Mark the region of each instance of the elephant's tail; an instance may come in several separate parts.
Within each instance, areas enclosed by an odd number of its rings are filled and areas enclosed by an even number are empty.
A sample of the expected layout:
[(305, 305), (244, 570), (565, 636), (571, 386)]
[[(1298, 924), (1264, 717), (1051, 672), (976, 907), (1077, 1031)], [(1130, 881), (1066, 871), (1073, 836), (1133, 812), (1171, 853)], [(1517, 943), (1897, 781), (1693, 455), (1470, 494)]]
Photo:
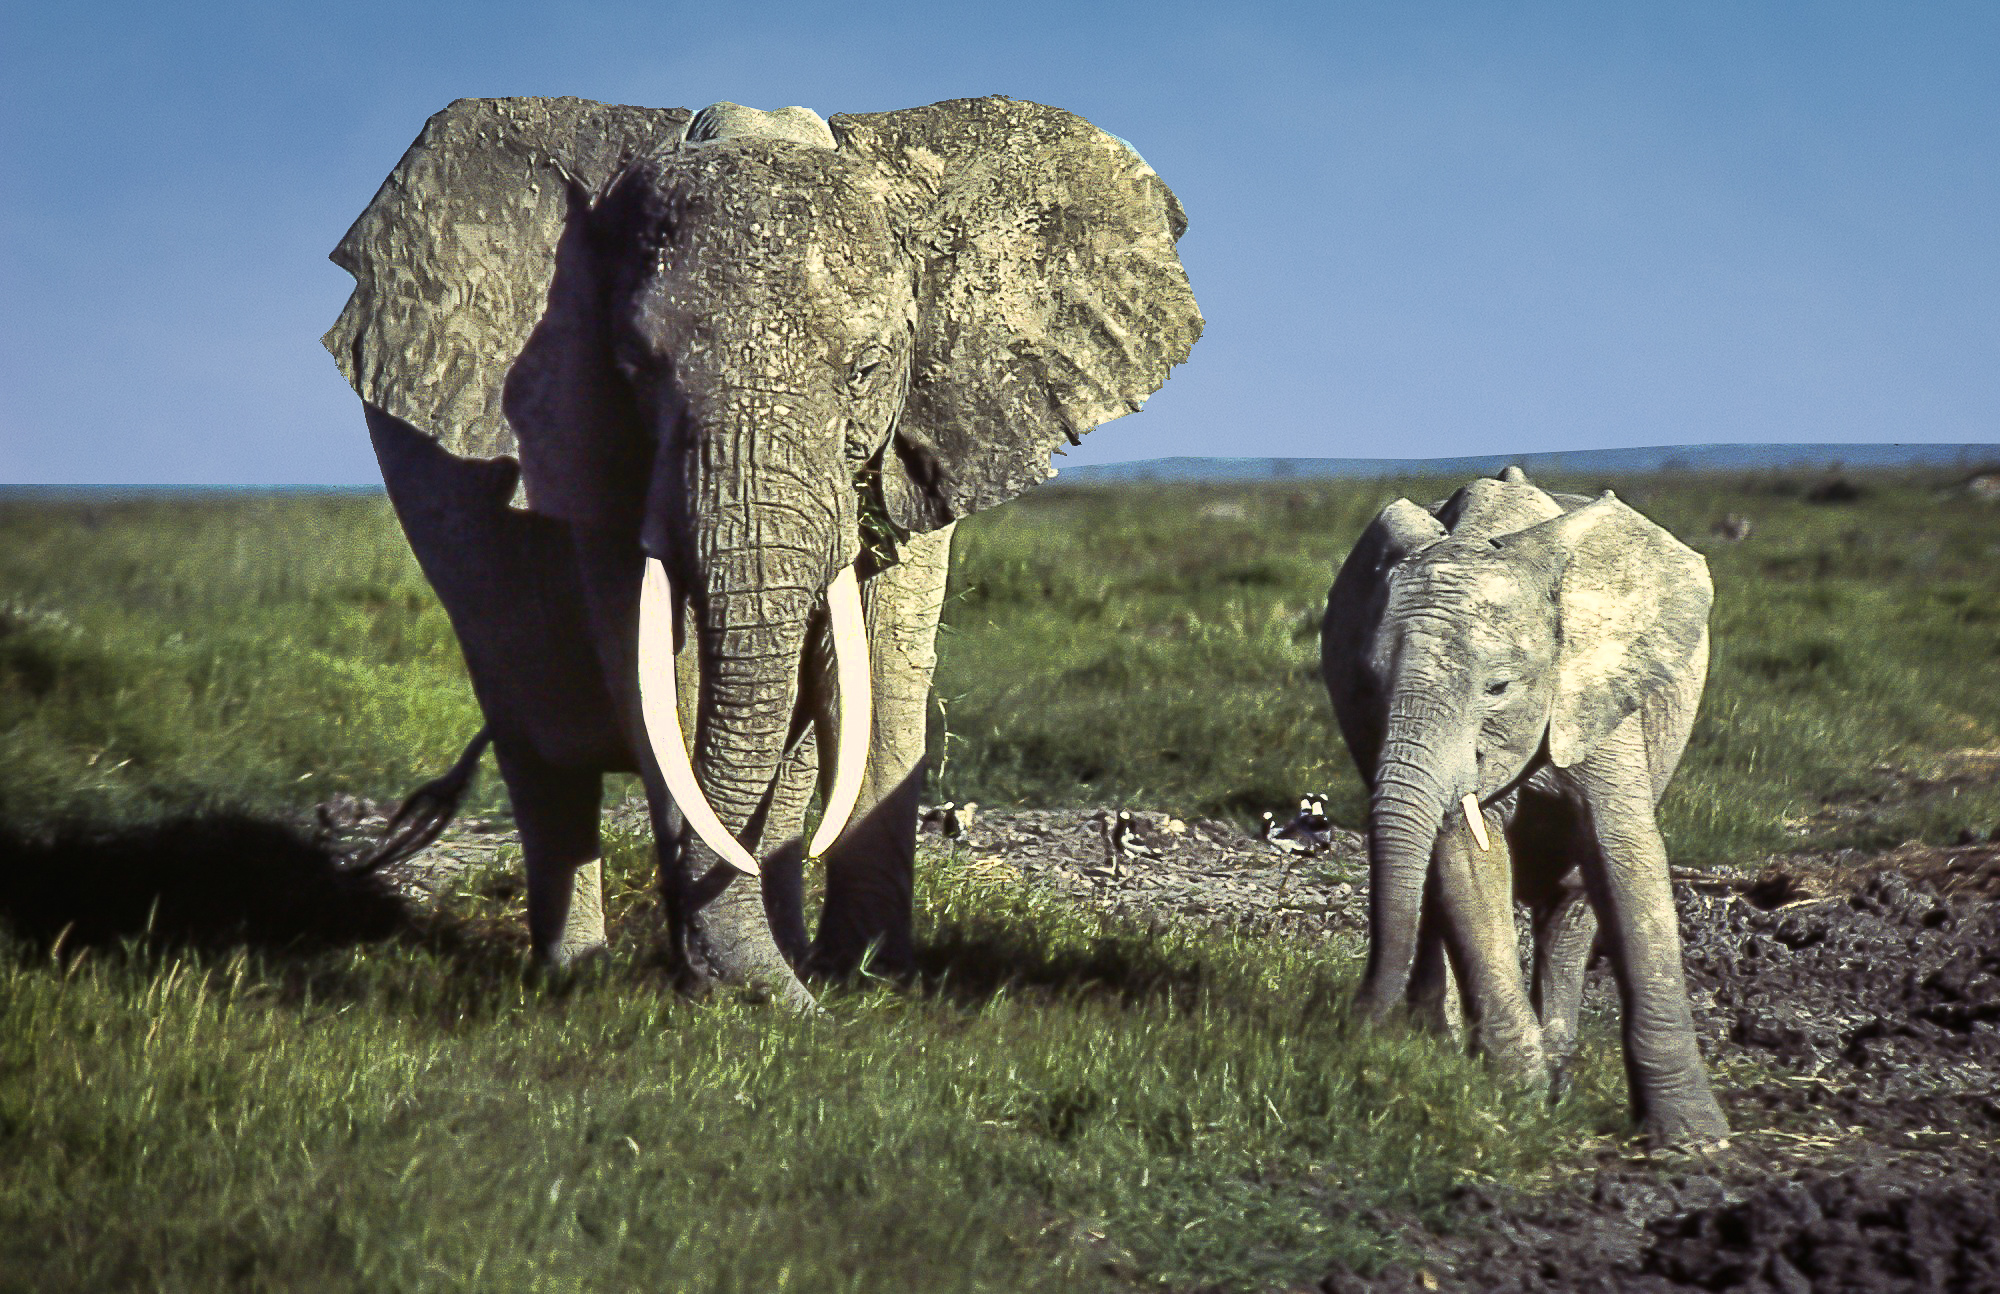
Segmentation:
[(436, 841), (456, 815), (477, 774), (479, 762), (492, 737), (490, 725), (479, 730), (449, 771), (415, 789), (399, 806), (374, 849), (350, 868), (354, 873), (365, 873), (411, 858)]

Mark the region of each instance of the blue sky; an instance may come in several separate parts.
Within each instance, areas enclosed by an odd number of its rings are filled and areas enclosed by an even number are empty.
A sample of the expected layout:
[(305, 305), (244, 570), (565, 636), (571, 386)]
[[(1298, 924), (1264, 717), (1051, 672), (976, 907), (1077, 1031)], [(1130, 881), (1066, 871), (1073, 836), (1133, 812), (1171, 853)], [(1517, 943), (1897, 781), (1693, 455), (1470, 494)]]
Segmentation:
[(358, 406), (318, 344), (351, 282), (324, 258), (430, 113), (459, 95), (564, 94), (657, 106), (802, 104), (829, 115), (997, 92), (1069, 108), (1134, 143), (1183, 199), (1192, 223), (1181, 245), (1208, 333), (1145, 413), (1101, 427), (1069, 461), (1101, 462), (1181, 454), (1408, 457), (1694, 442), (2000, 441), (2000, 6), (1711, 3), (1692, 5), (757, 4), (92, 4), (7, 6), (0, 37), (0, 482), (341, 483), (376, 479)]

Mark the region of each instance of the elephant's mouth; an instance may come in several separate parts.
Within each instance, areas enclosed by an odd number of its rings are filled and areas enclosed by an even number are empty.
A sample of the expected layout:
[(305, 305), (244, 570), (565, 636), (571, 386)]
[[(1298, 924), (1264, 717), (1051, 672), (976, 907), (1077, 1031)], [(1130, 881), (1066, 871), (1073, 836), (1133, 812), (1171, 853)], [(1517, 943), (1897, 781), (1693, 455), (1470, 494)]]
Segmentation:
[[(725, 863), (750, 876), (761, 873), (758, 862), (724, 825), (699, 784), (680, 721), (672, 628), (675, 604), (670, 580), (661, 561), (647, 558), (640, 600), (638, 639), (638, 668), (643, 718), (650, 745), (668, 791), (690, 827)], [(822, 818), (808, 848), (808, 856), (817, 857), (838, 840), (859, 798), (872, 726), (870, 668), (858, 584), (853, 566), (838, 573), (825, 591), (839, 699), (834, 775)]]

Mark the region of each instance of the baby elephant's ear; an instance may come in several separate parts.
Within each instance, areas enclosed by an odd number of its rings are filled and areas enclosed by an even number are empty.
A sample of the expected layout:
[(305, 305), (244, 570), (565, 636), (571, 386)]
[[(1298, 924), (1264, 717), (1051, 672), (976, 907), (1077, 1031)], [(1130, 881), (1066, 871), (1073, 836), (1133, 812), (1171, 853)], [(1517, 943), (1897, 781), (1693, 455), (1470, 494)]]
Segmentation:
[(1656, 691), (1686, 677), (1706, 637), (1713, 588), (1704, 558), (1607, 491), (1599, 499), (1501, 541), (1505, 550), (1555, 571), (1560, 638), (1557, 685), (1549, 733), (1550, 758), (1560, 768), (1577, 763)]
[(896, 232), (915, 264), (917, 313), (911, 386), (897, 433), (883, 460), (883, 496), (892, 520), (907, 530), (930, 530), (1011, 497), (1049, 477), (1049, 453), (1103, 422), (1139, 408), (1189, 352), (1203, 325), (1174, 246), (1186, 220), (1172, 192), (1130, 146), (1071, 113), (994, 96), (887, 113), (835, 116), (829, 121), (843, 153), (878, 175)]

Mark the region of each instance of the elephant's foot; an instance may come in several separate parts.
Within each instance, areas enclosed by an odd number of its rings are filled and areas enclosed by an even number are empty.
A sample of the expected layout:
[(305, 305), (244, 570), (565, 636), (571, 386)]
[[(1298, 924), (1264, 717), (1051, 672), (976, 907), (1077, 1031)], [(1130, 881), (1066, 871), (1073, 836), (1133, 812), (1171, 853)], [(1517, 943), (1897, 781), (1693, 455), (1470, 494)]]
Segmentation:
[(700, 907), (688, 922), (684, 964), (688, 988), (700, 993), (717, 984), (739, 986), (755, 999), (776, 1001), (793, 1010), (808, 1012), (816, 1009), (816, 1000), (796, 975), (772, 936), (759, 890), (739, 879)]
[(1475, 1049), (1503, 1079), (1518, 1086), (1534, 1088), (1545, 1086), (1550, 1080), (1551, 1068), (1538, 1029), (1497, 1028), (1488, 1022), (1483, 1022), (1475, 1031)]
[(1461, 998), (1455, 979), (1448, 966), (1441, 966), (1438, 974), (1413, 977), (1407, 1001), (1408, 1016), (1412, 1024), (1420, 1030), (1460, 1043), (1465, 1042), (1466, 1026)]
[(1378, 1026), (1404, 1018), (1409, 1009), (1406, 984), (1391, 990), (1372, 978), (1364, 978), (1352, 1001), (1352, 1013), (1357, 1018)]
[(1574, 1032), (1559, 1021), (1544, 1023), (1542, 1040), (1547, 1059), (1547, 1073), (1550, 1105), (1560, 1104), (1569, 1095), (1574, 1083), (1574, 1061), (1577, 1043)]
[(1726, 1149), (1729, 1145), (1730, 1131), (1726, 1118), (1711, 1093), (1704, 1092), (1701, 1098), (1659, 1104), (1648, 1110), (1640, 1122), (1641, 1131), (1652, 1150), (1702, 1155)]

